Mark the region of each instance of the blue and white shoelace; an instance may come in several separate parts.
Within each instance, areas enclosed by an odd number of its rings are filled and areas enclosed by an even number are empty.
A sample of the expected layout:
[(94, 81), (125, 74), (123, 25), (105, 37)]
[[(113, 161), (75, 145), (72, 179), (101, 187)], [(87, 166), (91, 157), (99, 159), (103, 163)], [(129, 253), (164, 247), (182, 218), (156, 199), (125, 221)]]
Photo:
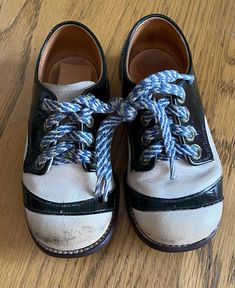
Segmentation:
[[(45, 99), (42, 105), (43, 110), (50, 114), (45, 123), (45, 131), (48, 131), (42, 139), (41, 145), (42, 151), (37, 160), (38, 165), (43, 165), (50, 160), (54, 166), (67, 163), (96, 163), (97, 184), (95, 193), (98, 197), (102, 196), (105, 202), (107, 201), (110, 181), (112, 176), (111, 157), (111, 145), (114, 132), (118, 125), (122, 122), (130, 122), (134, 120), (139, 110), (144, 110), (143, 119), (144, 124), (155, 119), (155, 123), (151, 128), (147, 129), (142, 137), (142, 141), (148, 144), (142, 153), (141, 160), (145, 163), (154, 157), (170, 161), (170, 175), (171, 179), (175, 179), (174, 159), (185, 156), (194, 156), (198, 154), (198, 148), (194, 145), (178, 143), (175, 138), (179, 136), (189, 138), (196, 134), (195, 129), (191, 126), (185, 126), (174, 124), (172, 119), (175, 116), (186, 120), (189, 116), (189, 110), (185, 107), (172, 104), (170, 100), (170, 95), (173, 95), (183, 102), (186, 96), (183, 87), (172, 83), (180, 79), (185, 80), (192, 84), (194, 80), (194, 76), (179, 73), (173, 70), (167, 70), (149, 76), (136, 85), (126, 99), (115, 97), (110, 99), (109, 103), (104, 103), (91, 94), (78, 96), (71, 102), (61, 102), (49, 99)], [(92, 133), (79, 130), (79, 122), (89, 126), (93, 120), (92, 115), (97, 113), (109, 114), (106, 119), (102, 122), (98, 130), (96, 142)], [(95, 143), (96, 147), (94, 152), (78, 148), (78, 143), (82, 143), (86, 147)], [(159, 100), (156, 94), (162, 94)], [(158, 137), (160, 141), (151, 141)]]

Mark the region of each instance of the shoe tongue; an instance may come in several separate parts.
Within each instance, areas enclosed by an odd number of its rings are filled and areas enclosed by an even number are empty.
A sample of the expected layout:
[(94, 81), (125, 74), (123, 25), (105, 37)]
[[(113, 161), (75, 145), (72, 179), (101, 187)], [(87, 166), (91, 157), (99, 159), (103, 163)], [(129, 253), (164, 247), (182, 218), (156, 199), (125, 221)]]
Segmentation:
[(81, 81), (83, 82), (79, 82), (71, 84), (62, 85), (58, 84), (44, 83), (45, 87), (46, 87), (55, 94), (59, 102), (71, 102), (75, 97), (80, 95), (88, 88), (95, 84), (95, 82), (89, 81)]

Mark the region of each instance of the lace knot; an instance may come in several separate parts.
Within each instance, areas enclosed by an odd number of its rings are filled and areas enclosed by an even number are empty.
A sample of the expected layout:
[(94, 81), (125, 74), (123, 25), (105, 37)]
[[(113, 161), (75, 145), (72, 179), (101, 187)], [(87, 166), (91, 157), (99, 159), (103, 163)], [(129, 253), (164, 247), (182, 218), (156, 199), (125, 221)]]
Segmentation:
[(115, 112), (120, 118), (122, 122), (130, 122), (134, 120), (136, 116), (138, 111), (137, 110), (128, 100), (129, 99), (125, 99), (118, 97), (113, 97), (110, 101), (110, 103), (112, 107)]
[[(136, 85), (126, 99), (115, 97), (110, 100), (109, 103), (104, 103), (91, 94), (76, 97), (71, 103), (54, 101), (56, 100), (45, 99), (42, 108), (50, 114), (44, 125), (49, 129), (42, 139), (42, 146), (44, 150), (38, 158), (39, 163), (44, 163), (50, 160), (55, 165), (70, 163), (90, 163), (96, 160), (96, 166), (97, 182), (95, 194), (102, 197), (106, 202), (108, 198), (109, 185), (112, 176), (111, 155), (111, 146), (113, 135), (115, 130), (121, 122), (130, 122), (134, 120), (139, 110), (144, 110), (144, 121), (150, 121), (155, 118), (155, 126), (146, 130), (144, 135), (143, 140), (148, 140), (159, 139), (143, 150), (141, 157), (144, 161), (157, 156), (161, 159), (170, 161), (170, 179), (175, 179), (176, 175), (174, 160), (178, 157), (200, 154), (197, 147), (192, 145), (177, 143), (177, 137), (188, 137), (189, 140), (194, 138), (196, 132), (194, 128), (174, 124), (174, 117), (184, 118), (185, 121), (189, 116), (189, 112), (185, 107), (172, 104), (169, 96), (172, 95), (181, 99), (185, 98), (185, 92), (182, 86), (176, 84), (178, 79), (182, 79), (191, 83), (193, 82), (194, 76), (182, 74), (172, 70), (167, 70), (149, 76)], [(97, 134), (95, 151), (90, 151), (85, 148), (95, 141), (91, 132), (80, 131), (77, 122), (81, 122), (85, 124), (90, 124), (92, 120), (92, 113), (98, 113), (109, 114), (99, 127)], [(78, 142), (83, 143), (84, 148), (82, 150), (78, 149)]]

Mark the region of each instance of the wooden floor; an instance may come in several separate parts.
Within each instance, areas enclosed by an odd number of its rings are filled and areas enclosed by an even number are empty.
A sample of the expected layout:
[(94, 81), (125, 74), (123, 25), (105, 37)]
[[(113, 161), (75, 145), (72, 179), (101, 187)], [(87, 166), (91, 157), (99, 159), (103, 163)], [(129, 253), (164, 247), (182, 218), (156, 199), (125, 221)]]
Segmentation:
[[(182, 288), (194, 288), (235, 287), (235, 179), (234, 174), (235, 152), (235, 33), (235, 4), (233, 0), (193, 0), (175, 0), (143, 1), (127, 0), (30, 0), (26, 1), (8, 0), (0, 0), (0, 168), (0, 287), (54, 287), (98, 287), (124, 287), (147, 288), (153, 287)], [(182, 28), (190, 44), (207, 117), (223, 164), (224, 176), (225, 207), (221, 228), (212, 242), (202, 249), (193, 252), (178, 254), (168, 254), (155, 251), (144, 245), (135, 234), (129, 222), (122, 196), (117, 230), (110, 244), (100, 252), (87, 258), (67, 260), (52, 258), (42, 253), (33, 242), (27, 228), (22, 202), (21, 179), (22, 159), (30, 104), (35, 60), (42, 42), (49, 31), (57, 22), (70, 19), (78, 20), (89, 26), (101, 41), (107, 58), (112, 95), (120, 96), (120, 84), (118, 78), (118, 63), (120, 51), (125, 37), (133, 24), (142, 16), (152, 12), (163, 13), (173, 18)], [(126, 137), (124, 128), (120, 127), (115, 140), (114, 156), (115, 168), (121, 174), (125, 167), (126, 151)]]

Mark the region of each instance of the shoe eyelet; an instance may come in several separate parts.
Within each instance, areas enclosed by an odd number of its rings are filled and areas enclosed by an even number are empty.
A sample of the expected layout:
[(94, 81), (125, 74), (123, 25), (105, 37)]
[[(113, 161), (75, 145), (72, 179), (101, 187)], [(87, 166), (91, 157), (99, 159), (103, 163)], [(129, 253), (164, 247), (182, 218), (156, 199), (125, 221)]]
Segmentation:
[(95, 145), (94, 144), (96, 143), (93, 142), (87, 145), (86, 146), (90, 148), (94, 147)]
[(86, 124), (87, 127), (89, 128), (93, 128), (94, 124), (94, 118), (90, 118), (92, 119), (90, 124)]
[(189, 111), (185, 106), (185, 109), (187, 109), (187, 116), (183, 118), (181, 118), (181, 120), (183, 123), (187, 123), (188, 122), (190, 117), (190, 112)]
[(140, 159), (141, 165), (145, 166), (149, 164), (150, 160), (151, 159), (144, 159), (143, 156), (140, 156)]
[(147, 127), (149, 124), (151, 120), (145, 121), (144, 119), (144, 115), (141, 115), (140, 120), (143, 127)]
[(200, 146), (196, 144), (191, 145), (196, 148), (197, 152), (197, 154), (191, 157), (195, 160), (199, 160), (201, 158), (202, 154), (202, 150)]
[(92, 162), (93, 163), (89, 164), (91, 169), (94, 170), (96, 170), (96, 163)]
[(186, 97), (186, 95), (183, 95), (185, 96), (181, 98), (177, 98), (177, 102), (180, 104), (184, 104)]
[(49, 132), (49, 128), (47, 127), (46, 126), (44, 122), (43, 129), (43, 133), (46, 134)]
[(192, 142), (195, 138), (196, 135), (194, 129), (193, 131), (192, 129), (191, 134), (189, 137), (185, 137), (185, 140), (188, 142)]
[(44, 164), (39, 164), (38, 160), (35, 160), (32, 165), (34, 169), (35, 168), (37, 170), (39, 170), (43, 168), (44, 166)]
[(41, 151), (45, 150), (48, 146), (47, 145), (43, 145), (42, 141), (39, 146), (39, 147)]
[(141, 138), (141, 144), (144, 146), (148, 146), (151, 142), (151, 140), (150, 139), (146, 140), (144, 139), (144, 135), (142, 135)]

